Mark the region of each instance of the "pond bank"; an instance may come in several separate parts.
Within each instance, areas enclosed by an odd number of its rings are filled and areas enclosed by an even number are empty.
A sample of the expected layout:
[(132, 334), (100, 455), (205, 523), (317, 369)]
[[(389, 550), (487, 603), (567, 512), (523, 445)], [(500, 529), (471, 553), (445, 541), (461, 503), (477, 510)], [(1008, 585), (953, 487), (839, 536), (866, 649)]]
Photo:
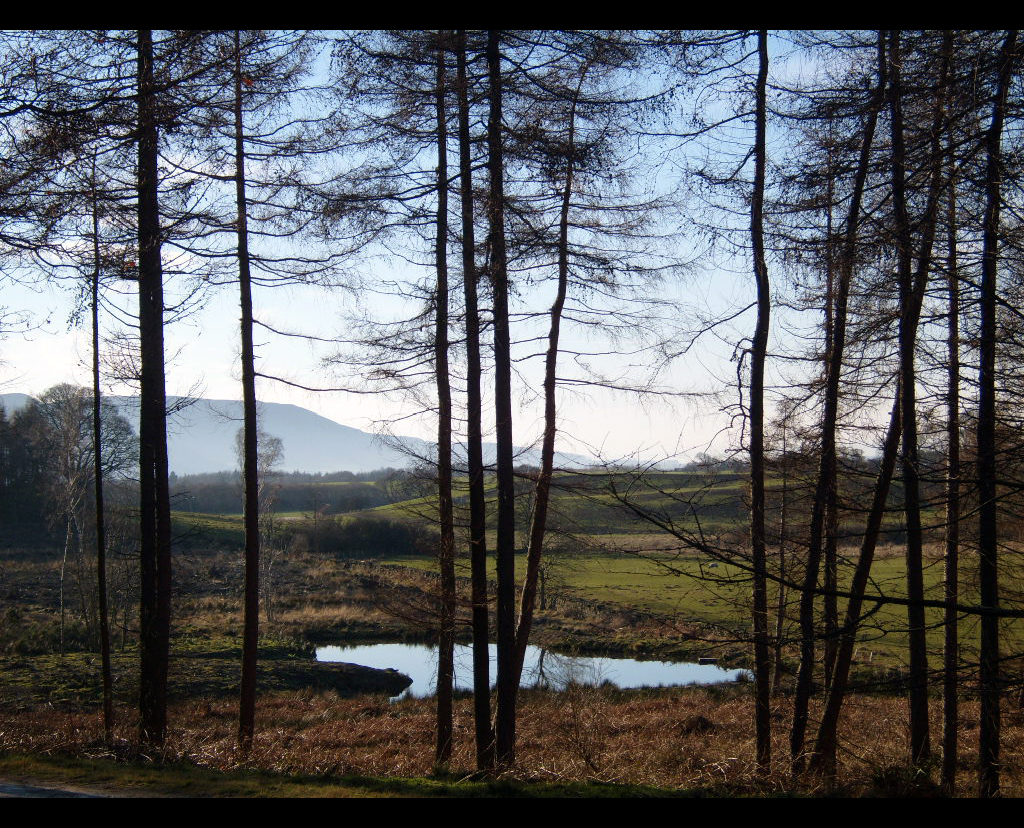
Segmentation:
[[(63, 656), (47, 654), (0, 657), (0, 699), (5, 706), (30, 706), (36, 704), (96, 706), (101, 702), (98, 654), (74, 651)], [(398, 695), (412, 683), (410, 678), (394, 671), (382, 670), (363, 665), (317, 663), (311, 650), (284, 647), (268, 641), (266, 648), (261, 644), (258, 678), (259, 693), (291, 690), (332, 691), (342, 698), (365, 694)], [(171, 652), (168, 692), (171, 698), (237, 698), (240, 667), (241, 643), (230, 640), (210, 642), (211, 646), (203, 647), (201, 641), (191, 640), (190, 646), (176, 645)], [(115, 698), (129, 703), (138, 699), (138, 651), (133, 648), (112, 653), (111, 660)]]

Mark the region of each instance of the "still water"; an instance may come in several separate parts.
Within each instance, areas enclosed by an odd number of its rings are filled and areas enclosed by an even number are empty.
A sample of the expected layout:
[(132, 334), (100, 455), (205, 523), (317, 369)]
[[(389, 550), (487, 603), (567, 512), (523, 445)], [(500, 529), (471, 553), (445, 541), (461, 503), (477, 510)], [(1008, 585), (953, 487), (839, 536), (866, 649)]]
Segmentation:
[[(729, 670), (710, 665), (615, 658), (559, 655), (530, 645), (527, 649), (521, 686), (528, 687), (538, 686), (561, 689), (571, 682), (594, 686), (608, 682), (622, 689), (644, 687), (723, 683), (749, 677), (749, 671), (738, 669)], [(380, 669), (392, 668), (412, 678), (414, 683), (402, 694), (420, 697), (433, 695), (437, 668), (437, 647), (412, 644), (377, 644), (353, 647), (326, 646), (316, 649), (317, 661), (353, 663)], [(472, 690), (472, 665), (471, 646), (455, 645), (455, 687), (462, 690)], [(491, 644), (490, 653), (492, 683), (495, 676), (496, 646)]]

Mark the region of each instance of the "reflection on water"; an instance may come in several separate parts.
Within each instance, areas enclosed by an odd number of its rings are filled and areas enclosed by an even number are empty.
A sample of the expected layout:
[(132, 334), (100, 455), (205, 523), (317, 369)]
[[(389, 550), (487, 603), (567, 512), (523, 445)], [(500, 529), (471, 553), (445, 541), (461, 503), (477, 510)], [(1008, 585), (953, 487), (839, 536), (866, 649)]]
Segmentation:
[[(748, 670), (726, 670), (713, 665), (635, 660), (631, 659), (559, 655), (530, 645), (527, 649), (521, 686), (560, 689), (571, 683), (595, 686), (607, 682), (623, 689), (653, 686), (665, 686), (730, 682), (750, 675)], [(317, 661), (354, 663), (381, 669), (392, 668), (413, 678), (413, 683), (403, 695), (428, 696), (434, 694), (437, 666), (436, 647), (411, 644), (377, 644), (353, 647), (327, 646), (316, 649)], [(472, 651), (469, 645), (455, 645), (455, 688), (461, 690), (472, 690)], [(489, 646), (492, 683), (495, 677), (496, 645)]]

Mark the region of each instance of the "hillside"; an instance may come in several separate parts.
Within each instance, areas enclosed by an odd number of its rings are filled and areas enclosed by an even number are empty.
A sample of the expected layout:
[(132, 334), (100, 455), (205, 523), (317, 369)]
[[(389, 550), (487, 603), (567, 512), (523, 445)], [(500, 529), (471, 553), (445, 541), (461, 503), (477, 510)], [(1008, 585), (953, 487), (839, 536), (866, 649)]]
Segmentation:
[[(414, 437), (400, 436), (387, 441), (378, 436), (334, 421), (301, 407), (288, 404), (260, 402), (260, 428), (281, 440), (285, 451), (280, 470), (325, 473), (339, 471), (364, 472), (389, 467), (401, 468), (415, 464), (418, 458), (428, 458), (431, 453), (431, 443)], [(197, 474), (235, 469), (238, 465), (235, 449), (235, 436), (242, 422), (242, 402), (237, 400), (198, 399), (169, 418), (168, 445), (170, 470), (178, 475)], [(127, 420), (135, 425), (138, 415), (137, 397), (113, 396), (108, 399), (117, 405)], [(31, 397), (22, 393), (0, 394), (0, 402), (10, 414), (25, 405)], [(563, 467), (586, 466), (591, 461), (578, 455), (559, 453), (555, 460)], [(539, 463), (539, 452), (532, 449), (518, 449), (519, 463)], [(494, 462), (495, 445), (484, 444), (485, 462)], [(178, 405), (182, 398), (168, 397), (169, 408)]]

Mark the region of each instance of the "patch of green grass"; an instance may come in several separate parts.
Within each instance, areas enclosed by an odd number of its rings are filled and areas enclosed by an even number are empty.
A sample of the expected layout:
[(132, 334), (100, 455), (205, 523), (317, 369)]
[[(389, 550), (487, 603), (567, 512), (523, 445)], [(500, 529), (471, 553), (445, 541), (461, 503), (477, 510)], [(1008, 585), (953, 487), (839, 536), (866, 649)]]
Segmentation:
[[(558, 573), (567, 591), (576, 596), (654, 613), (680, 616), (690, 620), (717, 622), (738, 620), (737, 604), (742, 604), (749, 588), (740, 569), (723, 564), (711, 569), (709, 560), (668, 556), (574, 555), (559, 566)], [(437, 567), (436, 561), (426, 558), (405, 557), (382, 559), (381, 563), (434, 572)], [(519, 554), (517, 558), (517, 572), (521, 573), (525, 567), (525, 555)], [(718, 583), (700, 580), (701, 576), (722, 582)], [(492, 559), (489, 565), (494, 569), (496, 562)], [(460, 573), (468, 577), (468, 571)]]
[(238, 546), (244, 545), (244, 528), (241, 515), (202, 513), (176, 511), (172, 513), (172, 532), (177, 539), (191, 545), (205, 545)]
[[(562, 589), (571, 595), (633, 610), (676, 618), (685, 623), (713, 624), (740, 629), (750, 623), (751, 584), (749, 574), (737, 567), (692, 554), (679, 556), (669, 553), (650, 552), (641, 554), (575, 554), (556, 565)], [(905, 664), (908, 644), (906, 607), (889, 604), (872, 613), (860, 630), (858, 660), (876, 667), (892, 667)], [(888, 553), (875, 558), (869, 593), (903, 598), (906, 593), (905, 561), (901, 555)], [(936, 665), (943, 646), (942, 610), (930, 609), (926, 611), (928, 646)], [(941, 561), (933, 560), (925, 569), (926, 599), (942, 599), (943, 577)], [(1005, 620), (1001, 634), (1008, 652), (1024, 650), (1024, 622)], [(960, 639), (965, 656), (977, 649), (980, 627), (976, 616), (961, 620)], [(435, 572), (437, 564), (431, 558), (386, 558), (382, 563)], [(961, 577), (963, 603), (978, 602), (976, 591), (972, 585), (972, 562), (964, 560)], [(798, 596), (789, 589), (787, 634), (795, 640), (798, 634), (796, 619)], [(848, 588), (853, 570), (853, 560), (846, 560), (839, 568), (840, 588)], [(778, 587), (769, 585), (769, 607), (774, 619), (778, 601)], [(515, 565), (520, 577), (525, 567), (525, 556), (519, 554)], [(468, 561), (459, 560), (459, 574), (468, 578)], [(840, 614), (845, 610), (845, 599), (839, 599)], [(1011, 572), (1003, 580), (1009, 583)]]

